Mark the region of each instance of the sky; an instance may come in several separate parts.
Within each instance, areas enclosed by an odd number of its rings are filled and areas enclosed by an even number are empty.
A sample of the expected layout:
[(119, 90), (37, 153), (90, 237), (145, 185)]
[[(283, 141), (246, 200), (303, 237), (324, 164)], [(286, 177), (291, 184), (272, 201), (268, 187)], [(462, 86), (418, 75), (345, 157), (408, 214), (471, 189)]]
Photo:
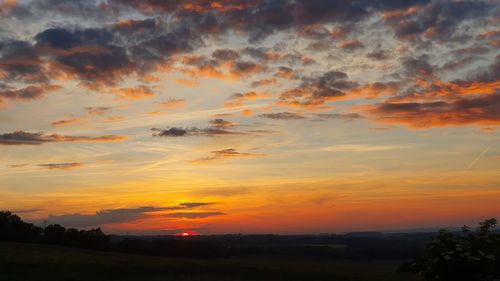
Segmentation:
[(197, 233), (202, 234), (237, 233), (277, 233), (286, 234), (411, 229), (469, 224), (500, 215), (500, 5), (498, 1), (360, 0), (168, 0), (0, 0), (0, 209), (13, 211), (24, 219), (41, 225), (56, 224), (83, 229), (101, 227), (106, 233), (155, 234)]

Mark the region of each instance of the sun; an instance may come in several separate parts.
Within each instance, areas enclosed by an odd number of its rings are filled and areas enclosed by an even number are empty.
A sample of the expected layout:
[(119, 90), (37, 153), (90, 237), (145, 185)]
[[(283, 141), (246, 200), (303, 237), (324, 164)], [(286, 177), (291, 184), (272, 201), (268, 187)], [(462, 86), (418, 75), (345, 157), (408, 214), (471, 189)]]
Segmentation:
[(187, 232), (184, 232), (180, 235), (183, 236), (189, 236), (191, 235)]

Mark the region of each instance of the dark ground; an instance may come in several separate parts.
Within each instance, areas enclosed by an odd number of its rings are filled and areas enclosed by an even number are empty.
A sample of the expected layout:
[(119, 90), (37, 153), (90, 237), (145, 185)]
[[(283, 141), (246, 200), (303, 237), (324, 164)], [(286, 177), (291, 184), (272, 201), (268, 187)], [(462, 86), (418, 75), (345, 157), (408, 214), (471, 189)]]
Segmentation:
[(220, 259), (194, 259), (155, 257), (77, 249), (51, 245), (28, 244), (9, 242), (0, 242), (0, 281), (29, 281), (33, 280), (42, 281), (74, 281), (87, 280), (126, 281), (131, 280), (142, 281), (155, 280), (192, 281), (218, 280), (222, 281), (255, 280), (303, 280), (307, 281), (322, 280), (334, 281), (339, 280), (377, 280), (384, 281), (399, 280), (406, 281), (419, 280), (415, 274), (395, 272), (401, 260), (357, 260), (335, 259), (323, 257), (303, 256), (294, 255), (290, 256), (276, 255), (243, 256)]

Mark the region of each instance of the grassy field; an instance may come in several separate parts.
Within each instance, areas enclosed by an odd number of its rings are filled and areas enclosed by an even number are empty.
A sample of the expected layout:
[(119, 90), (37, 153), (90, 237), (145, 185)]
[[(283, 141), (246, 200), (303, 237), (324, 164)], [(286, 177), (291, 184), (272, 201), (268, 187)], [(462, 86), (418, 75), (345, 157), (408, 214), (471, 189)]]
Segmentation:
[(338, 261), (283, 257), (247, 257), (228, 259), (200, 260), (139, 256), (126, 254), (101, 252), (45, 245), (0, 242), (0, 281), (28, 281), (32, 280), (43, 281), (78, 281), (83, 280), (102, 281), (126, 281), (130, 280), (139, 281), (159, 280), (186, 281), (219, 281), (282, 280), (303, 280), (307, 281), (324, 280), (334, 281), (339, 280), (378, 280), (382, 281), (401, 280), (410, 281), (419, 279), (414, 275), (410, 274), (395, 273), (399, 261)]

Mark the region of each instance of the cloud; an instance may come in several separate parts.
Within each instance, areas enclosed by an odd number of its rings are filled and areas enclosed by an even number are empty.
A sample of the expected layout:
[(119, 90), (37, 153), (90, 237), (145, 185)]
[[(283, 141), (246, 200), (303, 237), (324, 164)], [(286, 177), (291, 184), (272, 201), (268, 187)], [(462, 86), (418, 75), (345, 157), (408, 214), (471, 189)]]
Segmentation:
[(343, 49), (350, 51), (354, 51), (355, 50), (364, 48), (364, 45), (358, 40), (348, 40), (342, 42), (337, 45), (338, 48)]
[(315, 108), (323, 107), (325, 103), (343, 98), (346, 94), (346, 91), (351, 90), (359, 86), (357, 83), (353, 81), (347, 80), (347, 74), (339, 71), (329, 71), (319, 76), (307, 77), (302, 78), (301, 84), (297, 87), (281, 93), (278, 99), (278, 105), (287, 106), (295, 106)]
[(260, 47), (260, 48), (249, 47), (242, 49), (242, 53), (248, 55), (253, 58), (263, 62), (275, 61), (280, 59), (280, 54), (272, 51), (267, 48)]
[(186, 101), (184, 99), (180, 99), (170, 98), (158, 104), (163, 108), (174, 108), (183, 107), (186, 103)]
[(84, 120), (84, 119), (76, 117), (71, 117), (67, 119), (63, 119), (52, 122), (51, 125), (56, 127), (67, 126), (83, 122)]
[(375, 60), (382, 61), (388, 59), (390, 55), (389, 51), (385, 50), (377, 50), (372, 52), (371, 52), (366, 55), (367, 57), (372, 59)]
[(361, 153), (366, 152), (387, 151), (392, 150), (396, 150), (408, 148), (408, 146), (406, 145), (383, 145), (363, 144), (341, 144), (337, 145), (334, 145), (324, 148), (324, 150), (334, 152), (359, 152)]
[(222, 119), (218, 118), (216, 119), (210, 120), (209, 123), (210, 127), (216, 128), (219, 129), (227, 129), (235, 127), (236, 125), (235, 123)]
[(243, 153), (231, 148), (230, 149), (226, 149), (214, 151), (212, 151), (210, 156), (202, 158), (192, 161), (192, 163), (198, 163), (200, 164), (218, 160), (222, 160), (230, 158), (242, 158), (257, 157), (268, 156), (268, 154)]
[(99, 211), (93, 214), (82, 214), (78, 213), (74, 214), (56, 215), (49, 215), (47, 222), (50, 224), (59, 224), (68, 227), (84, 228), (100, 226), (108, 224), (131, 222), (141, 219), (157, 216), (165, 216), (169, 214), (156, 214), (156, 213), (175, 210), (193, 209), (194, 208), (206, 206), (214, 203), (194, 202), (190, 203), (188, 202), (173, 206), (159, 207), (149, 206), (133, 208), (110, 209)]
[(214, 119), (209, 121), (209, 127), (202, 128), (196, 127), (167, 127), (166, 129), (154, 128), (150, 129), (153, 131), (153, 137), (182, 137), (201, 136), (212, 137), (230, 135), (241, 135), (246, 133), (227, 130), (228, 129), (235, 126), (237, 124), (221, 119)]
[(209, 202), (184, 202), (186, 203), (181, 203), (178, 205), (182, 208), (194, 208), (201, 207), (205, 206), (212, 205), (215, 203)]
[(111, 90), (111, 92), (117, 94), (122, 99), (138, 100), (139, 99), (149, 98), (154, 96), (156, 95), (152, 90), (145, 86), (140, 86), (142, 87), (123, 88), (119, 88)]
[(267, 71), (268, 69), (267, 65), (246, 61), (237, 61), (231, 65), (230, 71), (230, 75), (234, 78), (239, 79), (243, 79), (256, 74)]
[(262, 99), (267, 99), (273, 96), (269, 93), (261, 92), (257, 92), (251, 91), (253, 92), (239, 93), (235, 93), (230, 96), (224, 106), (227, 107), (238, 107), (242, 106), (245, 102), (257, 100)]
[(279, 86), (281, 85), (277, 79), (275, 78), (270, 78), (268, 79), (264, 79), (255, 81), (250, 84), (253, 88), (257, 87), (272, 86)]
[(292, 69), (288, 67), (279, 67), (277, 72), (273, 75), (276, 77), (289, 80), (292, 80), (296, 78), (296, 76), (293, 69)]
[(197, 219), (210, 217), (215, 216), (227, 215), (225, 213), (216, 211), (211, 211), (213, 212), (180, 212), (170, 213), (163, 216), (168, 217), (177, 218), (192, 219)]
[(92, 28), (71, 30), (63, 28), (51, 28), (39, 33), (35, 37), (36, 42), (35, 48), (52, 59), (53, 64), (57, 70), (62, 72), (66, 75), (73, 75), (79, 78), (83, 85), (93, 88), (99, 87), (102, 85), (113, 85), (122, 78), (120, 77), (131, 72), (131, 62), (124, 47), (115, 45), (112, 42), (114, 35), (109, 31), (105, 29)]
[(57, 163), (41, 164), (37, 165), (40, 167), (45, 168), (49, 170), (67, 170), (79, 168), (83, 166), (83, 163), (80, 163), (73, 162), (69, 163)]
[(376, 120), (387, 123), (397, 123), (405, 125), (415, 128), (422, 128), (440, 126), (477, 124), (482, 125), (496, 125), (500, 124), (500, 93), (495, 94), (483, 95), (467, 98), (467, 97), (455, 99), (451, 101), (413, 102), (405, 102), (395, 103), (389, 102), (381, 103), (368, 107), (369, 111), (376, 116)]
[(89, 115), (102, 115), (104, 114), (112, 108), (110, 107), (85, 107), (84, 109), (86, 110)]
[(319, 120), (338, 119), (345, 120), (351, 120), (363, 118), (359, 113), (322, 113), (318, 114), (315, 114), (315, 115), (318, 119)]
[(241, 58), (240, 54), (237, 51), (229, 49), (218, 49), (212, 52), (212, 58), (213, 58), (218, 61), (235, 61)]
[(166, 129), (162, 129), (154, 128), (152, 129), (154, 133), (153, 134), (154, 137), (177, 137), (200, 136), (205, 136), (212, 137), (216, 136), (233, 135), (243, 134), (243, 133), (231, 131), (223, 129), (210, 127), (205, 128), (191, 127), (167, 127)]
[(33, 133), (22, 131), (16, 131), (11, 133), (6, 133), (0, 134), (0, 145), (40, 145), (45, 143), (68, 142), (118, 142), (123, 141), (128, 138), (124, 136), (114, 135), (108, 135), (95, 137), (81, 136), (70, 136), (57, 134), (53, 134)]
[(16, 100), (25, 101), (39, 99), (45, 96), (45, 94), (61, 89), (61, 86), (55, 85), (50, 85), (45, 85), (29, 86), (21, 89), (9, 90), (0, 90), (0, 101), (3, 99)]
[(20, 168), (25, 167), (31, 165), (28, 163), (23, 163), (19, 164), (13, 164), (7, 165), (11, 168)]
[(321, 121), (337, 119), (346, 120), (353, 120), (363, 118), (363, 116), (358, 113), (314, 113), (306, 115), (301, 113), (289, 112), (281, 112), (277, 113), (268, 113), (260, 114), (259, 117), (271, 119), (292, 120), (304, 120)]
[(296, 120), (305, 119), (307, 118), (303, 115), (298, 113), (288, 112), (281, 112), (277, 113), (268, 113), (260, 114), (259, 117), (271, 119), (291, 120)]
[(423, 37), (427, 38), (431, 38), (438, 41), (447, 40), (451, 40), (455, 38), (460, 38), (459, 27), (463, 22), (486, 16), (494, 12), (493, 4), (486, 1), (432, 1), (427, 5), (406, 10), (400, 9), (398, 14), (392, 11), (392, 16), (385, 16), (386, 23), (393, 28), (397, 37), (404, 40), (416, 40)]

